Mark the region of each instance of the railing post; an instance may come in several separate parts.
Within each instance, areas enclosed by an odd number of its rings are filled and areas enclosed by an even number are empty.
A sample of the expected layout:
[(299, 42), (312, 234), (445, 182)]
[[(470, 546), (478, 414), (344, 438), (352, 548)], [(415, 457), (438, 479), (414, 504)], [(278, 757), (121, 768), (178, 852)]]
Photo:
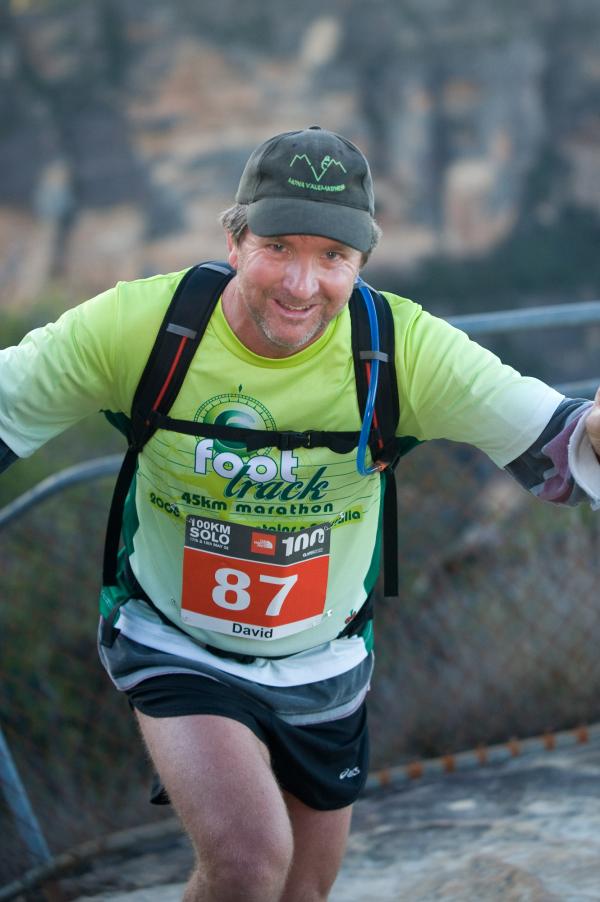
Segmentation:
[(0, 785), (9, 808), (13, 815), (17, 830), (32, 860), (35, 865), (47, 864), (53, 859), (30, 803), (24, 786), (20, 778), (1, 727), (0, 728)]

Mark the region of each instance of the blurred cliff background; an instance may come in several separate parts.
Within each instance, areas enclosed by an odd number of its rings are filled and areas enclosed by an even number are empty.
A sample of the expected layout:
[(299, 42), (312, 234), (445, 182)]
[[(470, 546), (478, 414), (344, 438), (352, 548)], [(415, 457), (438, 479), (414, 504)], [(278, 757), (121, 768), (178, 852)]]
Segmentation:
[(306, 0), (302, 3), (170, 0), (6, 0), (0, 11), (0, 286), (2, 306), (11, 308), (52, 293), (72, 302), (122, 279), (182, 268), (197, 260), (222, 255), (224, 245), (215, 217), (231, 201), (242, 166), (253, 146), (274, 133), (317, 123), (347, 135), (361, 146), (372, 162), (384, 239), (368, 275), (385, 278), (385, 286), (441, 305), (443, 310), (511, 306), (526, 296), (532, 302), (596, 297), (600, 275), (600, 7), (592, 0), (535, 0), (531, 2), (472, 0)]

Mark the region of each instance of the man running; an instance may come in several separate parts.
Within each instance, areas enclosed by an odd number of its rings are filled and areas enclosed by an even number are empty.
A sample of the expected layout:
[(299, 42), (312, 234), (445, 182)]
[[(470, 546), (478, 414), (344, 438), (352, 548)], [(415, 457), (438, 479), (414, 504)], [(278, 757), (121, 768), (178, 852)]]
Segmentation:
[[(378, 570), (381, 482), (378, 472), (358, 473), (356, 449), (342, 453), (318, 446), (249, 448), (223, 433), (203, 437), (161, 427), (143, 448), (125, 510), (118, 585), (103, 588), (100, 657), (116, 687), (127, 694), (159, 776), (153, 801), (172, 803), (194, 844), (197, 860), (184, 900), (325, 901), (342, 862), (354, 802), (368, 775), (368, 745), (365, 702), (372, 671), (372, 594)], [(177, 422), (230, 425), (257, 430), (355, 432), (360, 429), (348, 302), (359, 273), (379, 238), (369, 166), (360, 149), (339, 135), (316, 127), (272, 137), (253, 152), (242, 175), (234, 206), (222, 214), (230, 265), (237, 271), (223, 291), (169, 415)], [(386, 293), (395, 323), (395, 364), (400, 404), (399, 434), (421, 440), (444, 438), (473, 444), (544, 500), (572, 504), (587, 498), (595, 508), (600, 504), (600, 400), (567, 399), (536, 379), (523, 377), (461, 333), (408, 300)], [(98, 408), (126, 416), (170, 300), (184, 272), (120, 284), (28, 335), (18, 347), (0, 351), (0, 470)]]

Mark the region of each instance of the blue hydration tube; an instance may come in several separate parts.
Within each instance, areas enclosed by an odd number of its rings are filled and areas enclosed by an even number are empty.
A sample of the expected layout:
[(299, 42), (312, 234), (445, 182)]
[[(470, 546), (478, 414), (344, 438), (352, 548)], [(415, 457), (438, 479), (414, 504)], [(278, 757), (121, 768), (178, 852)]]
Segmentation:
[(366, 455), (373, 417), (378, 383), (380, 361), (378, 354), (380, 350), (379, 341), (379, 334), (377, 316), (374, 302), (367, 284), (359, 275), (355, 283), (363, 298), (367, 310), (371, 337), (371, 348), (374, 355), (371, 361), (370, 375), (367, 398), (358, 445), (356, 466), (359, 474), (365, 476), (381, 471), (381, 467), (376, 464), (366, 467)]

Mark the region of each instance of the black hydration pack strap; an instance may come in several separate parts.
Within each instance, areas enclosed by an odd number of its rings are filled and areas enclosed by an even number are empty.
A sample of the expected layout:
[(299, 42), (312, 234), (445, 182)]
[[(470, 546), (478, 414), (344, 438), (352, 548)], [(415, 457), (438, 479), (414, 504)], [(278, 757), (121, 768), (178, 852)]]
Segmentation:
[(380, 363), (377, 395), (369, 445), (373, 460), (388, 466), (394, 466), (397, 461), (397, 441), (396, 436), (400, 413), (399, 397), (395, 367), (395, 342), (393, 318), (389, 302), (379, 293), (368, 285), (375, 306), (379, 333), (379, 352), (373, 352), (370, 326), (364, 302), (359, 292), (355, 291), (351, 297), (349, 307), (352, 323), (352, 349), (355, 367), (358, 402), (362, 417), (366, 406), (372, 362), (376, 355)]
[(369, 445), (373, 460), (382, 466), (381, 477), (383, 481), (383, 570), (384, 596), (394, 596), (398, 594), (398, 536), (397, 497), (394, 469), (402, 452), (400, 442), (396, 437), (400, 413), (399, 397), (395, 366), (395, 346), (394, 323), (390, 305), (382, 295), (368, 285), (376, 309), (380, 352), (374, 352), (369, 321), (364, 302), (358, 291), (353, 292), (349, 306), (352, 322), (352, 347), (355, 365), (358, 402), (362, 416), (366, 407), (372, 362), (376, 355), (380, 363), (378, 385)]
[(218, 300), (227, 284), (235, 273), (226, 263), (208, 262), (191, 268), (183, 277), (174, 293), (141, 376), (132, 403), (128, 448), (115, 484), (107, 525), (103, 564), (103, 586), (115, 586), (117, 581), (118, 552), (126, 497), (136, 471), (138, 454), (158, 427), (154, 417), (170, 409), (180, 389), (194, 354), (200, 342)]
[(244, 444), (248, 451), (254, 451), (263, 448), (277, 448), (281, 450), (293, 450), (299, 448), (326, 447), (339, 454), (349, 453), (357, 446), (360, 433), (356, 431), (340, 432), (309, 430), (304, 432), (259, 430), (249, 428), (174, 419), (162, 414), (154, 413), (150, 415), (150, 423), (157, 428), (178, 432), (189, 435), (211, 438), (221, 438)]
[(132, 404), (132, 443), (140, 451), (158, 427), (152, 423), (151, 414), (168, 411), (176, 399), (190, 364), (207, 326), (218, 300), (227, 284), (236, 272), (225, 263), (209, 262), (197, 265), (188, 271), (181, 280), (175, 292), (165, 315), (134, 396)]

